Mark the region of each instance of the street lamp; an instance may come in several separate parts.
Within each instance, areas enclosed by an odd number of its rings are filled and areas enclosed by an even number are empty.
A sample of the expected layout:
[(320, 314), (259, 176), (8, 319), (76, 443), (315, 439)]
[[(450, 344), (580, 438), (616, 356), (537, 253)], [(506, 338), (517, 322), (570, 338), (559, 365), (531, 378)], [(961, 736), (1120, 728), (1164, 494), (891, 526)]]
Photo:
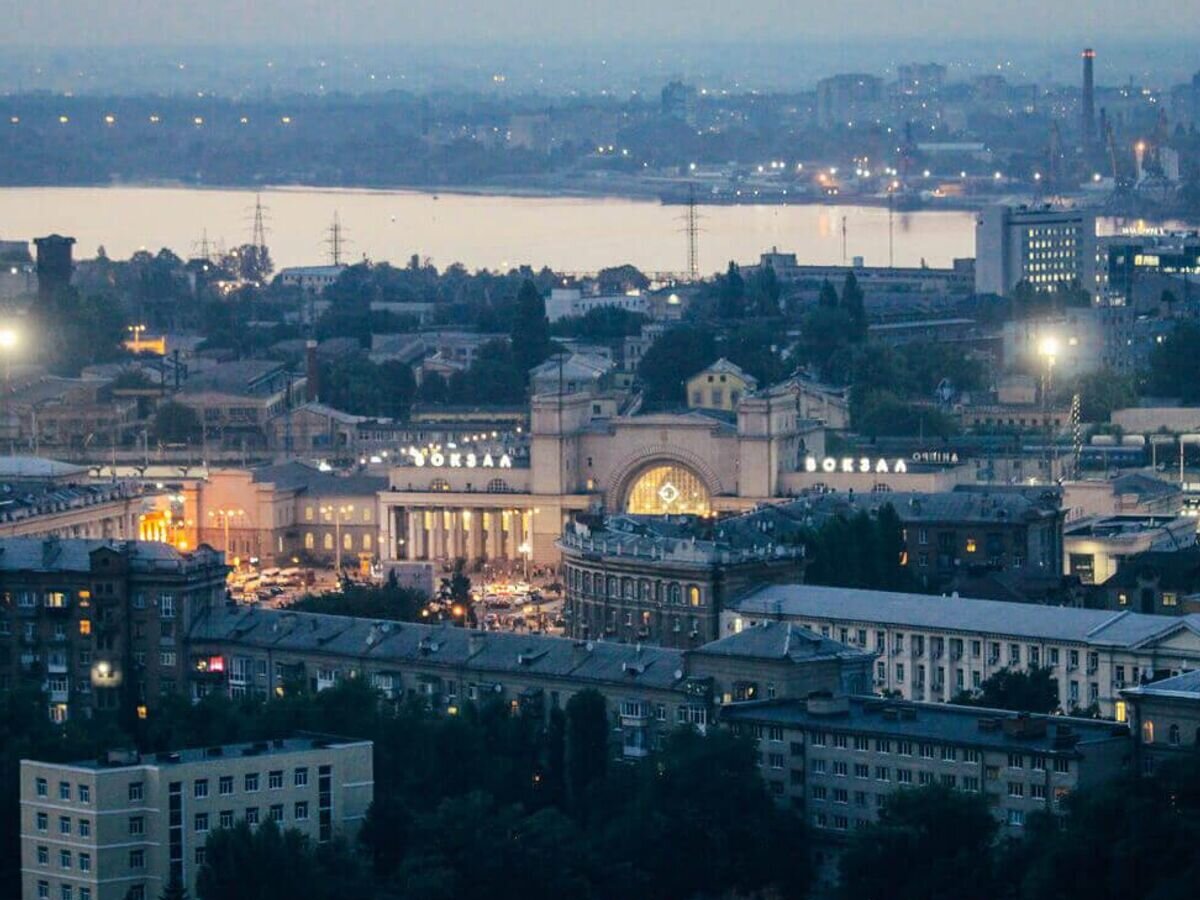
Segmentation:
[(127, 330), (131, 332), (133, 336), (132, 343), (132, 349), (135, 354), (140, 353), (140, 340), (141, 336), (147, 329), (146, 324), (127, 325)]
[(351, 504), (337, 506), (330, 505), (321, 507), (320, 511), (323, 516), (328, 517), (333, 516), (335, 527), (335, 569), (340, 574), (342, 567), (342, 545), (340, 529), (344, 516), (348, 516), (353, 513), (355, 507)]
[(228, 558), (230, 551), (230, 519), (239, 519), (245, 516), (245, 510), (238, 508), (221, 508), (208, 511), (207, 515), (209, 519), (220, 523), (223, 529), (224, 541), (224, 550)]

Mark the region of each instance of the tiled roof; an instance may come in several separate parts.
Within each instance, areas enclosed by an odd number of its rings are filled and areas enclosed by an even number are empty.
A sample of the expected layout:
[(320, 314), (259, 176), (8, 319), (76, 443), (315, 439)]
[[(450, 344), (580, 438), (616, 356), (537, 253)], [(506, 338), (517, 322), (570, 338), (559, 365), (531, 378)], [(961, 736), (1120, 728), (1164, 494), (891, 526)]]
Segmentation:
[(824, 637), (790, 622), (766, 622), (755, 627), (746, 628), (739, 632), (702, 646), (690, 652), (694, 654), (744, 657), (764, 659), (800, 661), (821, 658), (836, 658), (868, 656), (872, 655)]

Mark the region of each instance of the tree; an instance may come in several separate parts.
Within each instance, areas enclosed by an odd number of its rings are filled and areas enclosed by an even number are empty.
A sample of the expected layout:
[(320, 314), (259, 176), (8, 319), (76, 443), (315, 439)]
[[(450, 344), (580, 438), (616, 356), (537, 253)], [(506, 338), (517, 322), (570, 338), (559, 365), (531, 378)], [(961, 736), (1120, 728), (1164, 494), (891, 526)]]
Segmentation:
[(684, 401), (684, 386), (687, 378), (706, 367), (717, 359), (716, 341), (711, 331), (695, 326), (681, 326), (668, 331), (656, 340), (643, 356), (638, 368), (638, 374), (647, 400), (664, 406), (679, 405)]
[(960, 704), (1041, 714), (1049, 714), (1059, 709), (1058, 687), (1050, 669), (1046, 667), (1037, 667), (1027, 671), (1001, 670), (985, 680), (977, 691), (964, 691), (957, 695), (953, 702)]
[(452, 605), (452, 611), (459, 610), (462, 612), (454, 612), (453, 618), (460, 619), (463, 627), (474, 627), (478, 624), (471, 592), (471, 579), (464, 572), (464, 559), (456, 559), (450, 575), (442, 579), (438, 593), (440, 599)]
[(725, 274), (718, 277), (717, 282), (718, 301), (717, 310), (717, 315), (722, 318), (737, 318), (744, 314), (746, 288), (744, 280), (737, 265), (731, 261)]
[(864, 302), (864, 295), (855, 275), (852, 271), (847, 273), (843, 286), (841, 300), (841, 308), (845, 310), (850, 320), (853, 330), (854, 340), (861, 341), (866, 339), (868, 327), (868, 322)]
[(518, 293), (511, 334), (513, 358), (520, 371), (527, 375), (528, 371), (552, 355), (548, 321), (546, 317), (545, 303), (541, 293), (531, 279), (525, 279)]
[(573, 695), (566, 704), (566, 718), (564, 760), (568, 803), (576, 810), (582, 809), (586, 803), (589, 789), (604, 777), (609, 754), (609, 729), (605, 697), (594, 689), (586, 689)]
[(1179, 397), (1186, 403), (1200, 402), (1200, 324), (1189, 321), (1180, 321), (1161, 343), (1156, 343), (1150, 353), (1147, 390), (1151, 395), (1165, 397)]
[(838, 296), (836, 290), (832, 284), (828, 279), (823, 279), (819, 292), (818, 303), (819, 306), (826, 309), (834, 309), (838, 308), (839, 304)]
[(167, 401), (159, 405), (155, 413), (153, 430), (156, 439), (163, 443), (188, 443), (199, 437), (201, 433), (201, 422), (196, 412), (190, 407), (176, 401)]
[(855, 831), (840, 862), (840, 895), (848, 900), (950, 900), (961, 897), (994, 897), (996, 881), (992, 861), (992, 843), (998, 828), (983, 794), (957, 791), (941, 785), (902, 790), (887, 796), (877, 821)]
[(413, 622), (423, 620), (421, 613), (430, 599), (415, 589), (400, 587), (393, 571), (381, 586), (354, 584), (346, 585), (340, 592), (303, 596), (292, 602), (291, 608), (297, 611), (376, 619)]
[(1077, 393), (1080, 398), (1080, 418), (1082, 422), (1097, 423), (1108, 422), (1114, 410), (1135, 405), (1137, 401), (1136, 385), (1133, 379), (1127, 376), (1123, 376), (1109, 369), (1104, 369), (1078, 377), (1069, 393)]

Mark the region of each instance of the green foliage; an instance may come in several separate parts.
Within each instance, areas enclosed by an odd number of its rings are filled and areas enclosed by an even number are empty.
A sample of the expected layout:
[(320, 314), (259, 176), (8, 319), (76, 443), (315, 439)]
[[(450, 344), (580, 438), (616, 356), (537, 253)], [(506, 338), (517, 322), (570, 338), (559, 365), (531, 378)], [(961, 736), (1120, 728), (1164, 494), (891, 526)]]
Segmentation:
[(549, 328), (543, 296), (533, 281), (527, 279), (522, 285), (516, 300), (516, 308), (511, 331), (511, 341), (513, 360), (519, 371), (524, 375), (551, 355), (551, 346)]
[(413, 622), (422, 620), (420, 613), (429, 599), (416, 590), (400, 587), (393, 574), (382, 586), (374, 586), (348, 583), (341, 592), (310, 595), (298, 598), (291, 604), (291, 608), (297, 611), (376, 619)]
[(849, 900), (951, 900), (963, 897), (986, 898), (995, 896), (996, 872), (990, 856), (998, 826), (982, 794), (961, 792), (940, 785), (899, 791), (886, 797), (877, 822), (856, 830), (841, 860), (840, 896)]
[(1059, 708), (1057, 683), (1049, 668), (1042, 667), (1023, 671), (1005, 669), (996, 673), (983, 682), (979, 690), (960, 692), (952, 702), (959, 704), (1032, 713), (1050, 714)]
[(1137, 386), (1133, 377), (1121, 375), (1109, 369), (1103, 369), (1096, 372), (1082, 375), (1058, 392), (1060, 402), (1070, 402), (1072, 395), (1080, 395), (1080, 421), (1091, 423), (1107, 423), (1113, 410), (1134, 406), (1137, 401)]
[(114, 361), (125, 355), (123, 341), (127, 335), (125, 316), (117, 299), (110, 295), (83, 295), (72, 286), (57, 291), (33, 316), (36, 327), (29, 330), (27, 337), (40, 343), (31, 350), (45, 359), (56, 373), (75, 376), (85, 366)]
[(531, 357), (529, 348), (525, 347), (521, 355), (507, 341), (495, 340), (480, 347), (475, 360), (465, 372), (455, 372), (448, 382), (446, 394), (448, 402), (453, 404), (474, 405), (482, 404), (515, 405), (525, 403), (528, 378), (528, 367), (524, 364)]
[(281, 830), (275, 822), (267, 820), (253, 829), (242, 819), (232, 829), (219, 829), (211, 832), (206, 842), (206, 858), (197, 875), (197, 890), (200, 900), (338, 900), (345, 896), (368, 896), (369, 880), (361, 864), (344, 842), (338, 841), (316, 847), (304, 833), (294, 829)]
[(850, 320), (854, 339), (859, 341), (867, 339), (868, 321), (864, 303), (864, 294), (853, 272), (848, 272), (844, 281), (841, 298), (841, 308), (845, 310)]
[(410, 367), (404, 363), (391, 361), (380, 364), (372, 363), (364, 354), (354, 354), (322, 364), (320, 376), (321, 400), (337, 409), (354, 414), (380, 418), (403, 419), (407, 417), (416, 391), (416, 384)]
[(884, 504), (874, 518), (863, 510), (850, 517), (834, 516), (802, 537), (809, 563), (805, 573), (806, 582), (819, 585), (881, 590), (915, 590), (908, 568), (901, 563), (904, 546), (903, 528), (892, 504)]
[(587, 802), (589, 789), (603, 778), (607, 767), (609, 726), (605, 698), (597, 691), (589, 689), (574, 694), (567, 703), (566, 712), (564, 758), (567, 798), (573, 808), (582, 809)]
[(192, 408), (176, 401), (167, 401), (159, 405), (154, 415), (153, 432), (156, 440), (162, 443), (185, 443), (199, 440), (202, 435), (202, 426), (198, 415)]
[(686, 379), (718, 359), (715, 337), (710, 330), (694, 326), (681, 326), (667, 331), (646, 351), (638, 367), (638, 375), (647, 401), (661, 405), (683, 405)]
[(777, 382), (787, 376), (789, 371), (775, 344), (780, 339), (779, 330), (764, 321), (760, 320), (746, 323), (735, 329), (727, 338), (722, 348), (722, 355), (751, 375), (763, 386)]
[(188, 891), (184, 884), (176, 878), (172, 878), (159, 895), (159, 900), (190, 900), (190, 896)]

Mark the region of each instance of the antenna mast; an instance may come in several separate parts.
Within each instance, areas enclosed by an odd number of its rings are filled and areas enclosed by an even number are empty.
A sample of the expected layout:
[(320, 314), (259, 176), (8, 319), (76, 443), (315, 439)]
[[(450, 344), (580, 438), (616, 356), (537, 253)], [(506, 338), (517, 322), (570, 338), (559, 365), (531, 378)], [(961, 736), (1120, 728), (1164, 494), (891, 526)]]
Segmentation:
[(253, 219), (251, 243), (259, 254), (261, 259), (265, 257), (266, 247), (266, 235), (265, 221), (267, 209), (262, 203), (260, 194), (256, 194)]
[(338, 214), (335, 210), (332, 223), (328, 231), (328, 236), (325, 242), (329, 250), (329, 258), (332, 266), (341, 266), (345, 247), (349, 242), (345, 237), (345, 231), (341, 225)]
[(698, 223), (699, 218), (697, 208), (694, 185), (689, 183), (689, 189), (687, 207), (685, 232), (687, 237), (687, 271), (690, 280), (695, 281), (699, 279), (698, 239), (699, 228)]

